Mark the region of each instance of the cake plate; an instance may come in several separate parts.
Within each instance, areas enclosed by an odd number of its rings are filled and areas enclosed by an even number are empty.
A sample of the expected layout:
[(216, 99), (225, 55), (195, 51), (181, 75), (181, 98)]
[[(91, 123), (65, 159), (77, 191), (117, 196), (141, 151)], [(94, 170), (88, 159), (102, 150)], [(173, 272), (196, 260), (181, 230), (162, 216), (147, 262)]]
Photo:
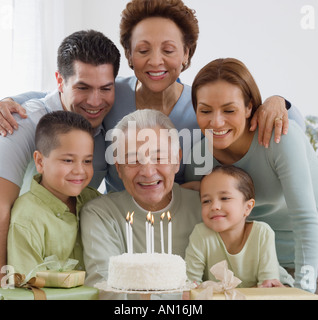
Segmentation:
[(141, 298), (141, 300), (150, 300), (152, 294), (166, 294), (177, 293), (185, 291), (188, 291), (197, 286), (193, 283), (187, 282), (186, 285), (180, 288), (169, 290), (126, 290), (114, 288), (108, 285), (106, 280), (95, 284), (94, 287), (100, 290), (107, 292), (111, 292), (125, 294), (139, 294)]

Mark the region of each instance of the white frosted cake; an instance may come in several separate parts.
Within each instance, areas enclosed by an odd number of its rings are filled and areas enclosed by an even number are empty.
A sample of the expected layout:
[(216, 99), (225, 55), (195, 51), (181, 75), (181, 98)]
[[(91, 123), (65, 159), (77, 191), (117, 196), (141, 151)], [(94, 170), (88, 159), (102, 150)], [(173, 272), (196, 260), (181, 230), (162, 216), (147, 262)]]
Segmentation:
[(178, 255), (162, 254), (157, 253), (149, 254), (144, 253), (138, 254), (124, 254), (111, 257), (109, 262), (108, 279), (107, 284), (114, 289), (126, 290), (147, 291), (173, 290), (181, 288), (185, 286), (187, 278), (186, 273), (186, 265), (184, 260)]

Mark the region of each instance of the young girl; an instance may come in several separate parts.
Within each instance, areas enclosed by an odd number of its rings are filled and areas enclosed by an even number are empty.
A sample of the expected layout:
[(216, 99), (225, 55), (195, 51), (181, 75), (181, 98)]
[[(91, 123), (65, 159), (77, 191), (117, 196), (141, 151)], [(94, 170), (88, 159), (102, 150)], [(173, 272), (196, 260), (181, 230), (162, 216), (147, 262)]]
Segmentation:
[(276, 254), (274, 232), (266, 223), (256, 221), (250, 222), (246, 221), (255, 204), (255, 195), (253, 182), (250, 176), (242, 169), (232, 166), (216, 166), (211, 173), (202, 179), (200, 189), (200, 195), (202, 207), (202, 215), (203, 223), (196, 225), (190, 237), (190, 241), (186, 251), (186, 258), (188, 278), (193, 281), (200, 282), (208, 280), (217, 281), (210, 271), (211, 267), (222, 260), (226, 260), (230, 269), (242, 282), (239, 287), (252, 287), (256, 286), (269, 287), (283, 286), (279, 280), (279, 265)]
[[(272, 138), (266, 149), (258, 143), (257, 133), (250, 131), (251, 121), (254, 113), (259, 111), (258, 107), (262, 102), (261, 94), (254, 78), (245, 65), (239, 60), (231, 58), (213, 60), (201, 69), (193, 82), (192, 89), (193, 105), (195, 109), (198, 123), (203, 134), (212, 132), (213, 142), (209, 134), (201, 140), (202, 146), (198, 151), (195, 145), (192, 151), (192, 156), (197, 155), (203, 148), (206, 142), (210, 142), (209, 151), (204, 156), (205, 164), (212, 162), (212, 166), (223, 165), (232, 165), (239, 167), (248, 172), (252, 179), (255, 187), (255, 199), (256, 203), (250, 216), (254, 220), (267, 222), (275, 233), (275, 243), (278, 260), (280, 265), (289, 269), (295, 276), (294, 286), (310, 291), (315, 293), (318, 267), (318, 158), (306, 135), (294, 121), (290, 121), (287, 135), (283, 135), (279, 144)], [(199, 165), (195, 158), (189, 159), (185, 174), (186, 182), (200, 180), (197, 169)], [(274, 119), (278, 126), (282, 124), (282, 115)]]

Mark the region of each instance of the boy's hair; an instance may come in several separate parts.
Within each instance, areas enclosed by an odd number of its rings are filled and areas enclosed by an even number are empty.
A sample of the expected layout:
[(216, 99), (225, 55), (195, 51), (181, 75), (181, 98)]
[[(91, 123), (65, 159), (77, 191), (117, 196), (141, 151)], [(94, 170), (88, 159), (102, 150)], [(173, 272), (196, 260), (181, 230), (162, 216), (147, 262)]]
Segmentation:
[(46, 157), (48, 157), (50, 152), (55, 149), (60, 145), (59, 136), (61, 134), (65, 134), (73, 130), (80, 130), (86, 132), (91, 136), (94, 142), (94, 130), (89, 121), (82, 116), (76, 113), (68, 111), (54, 111), (56, 112), (49, 113), (43, 116), (40, 120), (37, 126), (35, 134), (35, 148), (40, 152)]
[(112, 41), (106, 37), (103, 33), (92, 30), (86, 31), (79, 31), (72, 34), (65, 38), (59, 47), (57, 61), (58, 70), (66, 82), (74, 73), (74, 62), (78, 61), (96, 66), (104, 64), (109, 64), (113, 65), (114, 79), (117, 76), (120, 65), (120, 53), (118, 49)]
[(214, 167), (211, 173), (220, 171), (227, 175), (234, 177), (237, 181), (237, 189), (243, 194), (245, 202), (251, 199), (255, 199), (255, 189), (253, 181), (251, 177), (247, 172), (240, 168), (236, 167), (232, 165), (224, 165), (222, 166), (218, 166)]

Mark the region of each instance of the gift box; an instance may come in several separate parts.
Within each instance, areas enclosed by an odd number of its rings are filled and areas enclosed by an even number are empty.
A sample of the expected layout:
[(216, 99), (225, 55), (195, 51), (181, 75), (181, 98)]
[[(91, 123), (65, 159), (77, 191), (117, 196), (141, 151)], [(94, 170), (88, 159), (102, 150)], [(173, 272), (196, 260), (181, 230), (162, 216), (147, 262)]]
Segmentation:
[[(44, 262), (36, 266), (25, 278), (28, 279), (35, 274), (37, 278), (43, 279), (46, 282), (42, 285), (45, 287), (62, 288), (71, 288), (81, 286), (84, 284), (85, 276), (85, 271), (81, 271), (73, 270), (78, 263), (78, 260), (72, 259), (68, 259), (65, 261), (60, 261), (56, 255), (52, 255), (44, 259)], [(49, 270), (43, 270), (44, 267)]]
[(63, 288), (71, 288), (81, 286), (84, 284), (85, 276), (85, 271), (78, 271), (74, 270), (66, 271), (60, 271), (48, 270), (46, 271), (40, 271), (36, 273), (36, 276), (44, 279), (45, 283), (44, 287)]
[[(83, 286), (79, 287), (66, 289), (60, 288), (42, 288), (46, 295), (47, 300), (99, 300), (99, 290), (95, 288)], [(32, 291), (27, 289), (23, 288), (6, 289), (0, 288), (0, 300), (34, 300), (34, 295)]]
[(211, 281), (206, 281), (199, 285), (197, 288), (190, 290), (190, 300), (318, 300), (318, 295), (310, 293), (306, 291), (297, 288), (285, 287), (261, 288), (236, 288), (241, 282), (241, 280), (234, 276), (233, 272), (229, 270), (226, 260), (224, 260), (211, 267), (210, 271), (219, 282)]
[[(57, 256), (53, 255), (45, 258), (43, 263), (36, 266), (27, 275), (18, 273), (8, 273), (6, 281), (0, 289), (0, 299), (11, 300), (84, 300), (98, 299), (99, 295), (98, 289), (83, 286), (85, 278), (85, 271), (71, 270), (77, 265), (78, 261), (73, 259), (67, 259), (65, 262), (58, 260)], [(44, 266), (50, 270), (37, 271), (40, 267), (42, 270)]]
[[(241, 294), (244, 295), (246, 300), (318, 300), (318, 295), (296, 288), (284, 287), (277, 287), (273, 288), (236, 288), (235, 290)], [(194, 289), (190, 291), (190, 300), (197, 300), (204, 289)], [(224, 293), (212, 293), (214, 294), (207, 299), (216, 300), (226, 300), (226, 297)]]

